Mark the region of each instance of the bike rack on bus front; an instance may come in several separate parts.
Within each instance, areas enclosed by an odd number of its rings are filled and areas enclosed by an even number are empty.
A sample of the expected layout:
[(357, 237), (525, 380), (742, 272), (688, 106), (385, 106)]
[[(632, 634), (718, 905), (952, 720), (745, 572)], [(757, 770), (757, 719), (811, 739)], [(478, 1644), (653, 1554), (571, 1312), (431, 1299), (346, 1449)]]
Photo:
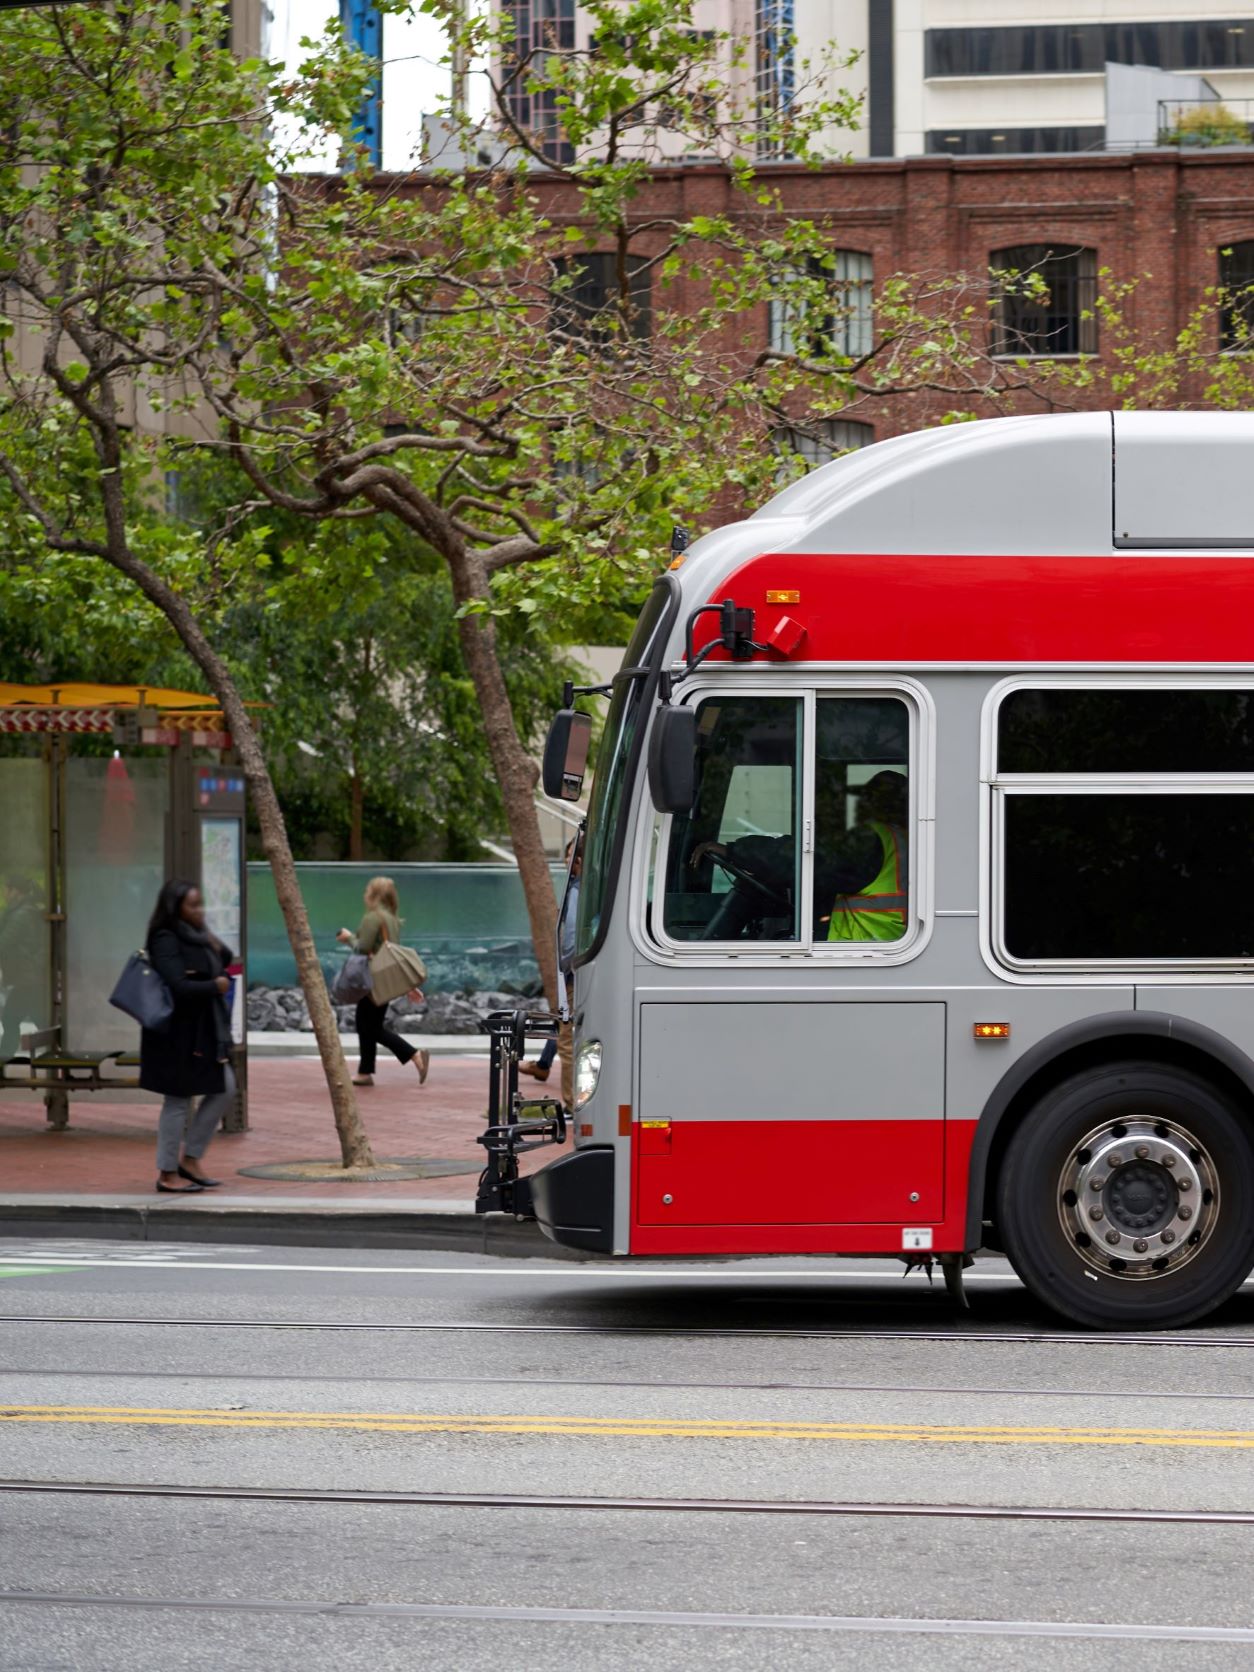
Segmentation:
[(491, 1012), (482, 1024), (490, 1037), (490, 1077), (488, 1125), (477, 1141), (488, 1151), (488, 1161), (480, 1177), (475, 1212), (508, 1212), (520, 1218), (533, 1217), (530, 1180), (518, 1178), (517, 1156), (535, 1148), (565, 1143), (567, 1125), (566, 1114), (559, 1097), (524, 1098), (518, 1090), (518, 1068), (529, 1038), (556, 1038), (560, 1020), (550, 1012), (533, 1014), (520, 1010)]

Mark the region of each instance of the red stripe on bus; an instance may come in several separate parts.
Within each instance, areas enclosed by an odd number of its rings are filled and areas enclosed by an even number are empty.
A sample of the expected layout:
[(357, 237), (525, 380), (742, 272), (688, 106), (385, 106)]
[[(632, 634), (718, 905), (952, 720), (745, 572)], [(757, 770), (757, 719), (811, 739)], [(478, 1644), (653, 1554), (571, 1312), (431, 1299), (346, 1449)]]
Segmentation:
[[(1254, 561), (1245, 556), (1181, 558), (1142, 552), (1098, 557), (931, 556), (842, 554), (768, 554), (750, 560), (714, 589), (709, 602), (728, 598), (756, 610), (755, 637), (768, 638), (782, 611), (764, 602), (767, 591), (800, 586), (805, 603), (787, 608), (807, 626), (803, 660), (922, 662), (1254, 662), (1249, 616), (1254, 602)], [(697, 646), (714, 635), (712, 617), (698, 622)]]
[(679, 1117), (670, 1123), (668, 1149), (645, 1152), (638, 1123), (633, 1131), (631, 1254), (902, 1253), (904, 1227), (933, 1227), (933, 1251), (958, 1251), (964, 1247), (969, 1162), (975, 1121), (872, 1120), (812, 1121), (685, 1121)]

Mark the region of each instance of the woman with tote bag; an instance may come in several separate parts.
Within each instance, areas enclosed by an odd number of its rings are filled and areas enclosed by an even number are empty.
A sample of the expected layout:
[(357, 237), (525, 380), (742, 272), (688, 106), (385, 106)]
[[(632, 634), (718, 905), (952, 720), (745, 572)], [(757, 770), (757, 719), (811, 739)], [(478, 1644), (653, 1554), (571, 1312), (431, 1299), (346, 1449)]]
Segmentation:
[[(359, 1041), (359, 1071), (353, 1082), (357, 1086), (373, 1086), (378, 1045), (383, 1044), (402, 1064), (415, 1063), (420, 1084), (426, 1081), (430, 1064), (430, 1052), (416, 1047), (386, 1026), (388, 1002), (406, 988), (395, 988), (395, 966), (407, 968), (407, 989), (417, 993), (415, 982), (426, 974), (420, 958), (401, 944), (399, 905), (395, 883), (389, 877), (375, 877), (367, 884), (364, 894), (365, 913), (356, 935), (341, 927), (336, 939), (372, 959), (372, 992), (357, 1002), (355, 1022)], [(375, 962), (380, 962), (376, 993)]]
[(164, 1095), (158, 1122), (156, 1190), (165, 1193), (195, 1193), (221, 1182), (206, 1176), (200, 1162), (224, 1113), (230, 1108), (237, 1087), (229, 1060), (231, 1036), (226, 997), (231, 984), (226, 971), (235, 955), (207, 929), (201, 890), (188, 881), (169, 880), (162, 888), (148, 930), (146, 949), (150, 965), (164, 983), (173, 1001), (172, 1013), (158, 1032), (145, 1027), (141, 1034), (140, 1087)]

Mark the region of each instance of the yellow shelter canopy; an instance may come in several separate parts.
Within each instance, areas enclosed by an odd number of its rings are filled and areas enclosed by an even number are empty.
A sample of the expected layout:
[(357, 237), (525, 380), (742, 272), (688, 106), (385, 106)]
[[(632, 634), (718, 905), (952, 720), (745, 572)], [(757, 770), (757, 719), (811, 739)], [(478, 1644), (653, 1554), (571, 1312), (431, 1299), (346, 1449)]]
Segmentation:
[(128, 685), (108, 685), (70, 682), (55, 685), (29, 686), (0, 682), (0, 707), (27, 706), (34, 708), (132, 708), (147, 706), (165, 711), (202, 709), (217, 713), (219, 706), (216, 698), (202, 694), (163, 688)]

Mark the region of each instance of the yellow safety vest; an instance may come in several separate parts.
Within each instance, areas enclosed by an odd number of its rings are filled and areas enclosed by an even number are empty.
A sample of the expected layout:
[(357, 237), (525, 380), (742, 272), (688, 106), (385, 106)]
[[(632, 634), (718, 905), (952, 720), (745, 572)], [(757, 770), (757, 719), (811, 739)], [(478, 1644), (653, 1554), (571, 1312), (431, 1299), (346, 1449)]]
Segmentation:
[(906, 931), (908, 901), (906, 892), (907, 838), (904, 829), (871, 820), (871, 827), (880, 838), (883, 848), (883, 862), (880, 872), (864, 892), (856, 895), (838, 895), (831, 912), (827, 940), (832, 941), (889, 941), (902, 938)]

